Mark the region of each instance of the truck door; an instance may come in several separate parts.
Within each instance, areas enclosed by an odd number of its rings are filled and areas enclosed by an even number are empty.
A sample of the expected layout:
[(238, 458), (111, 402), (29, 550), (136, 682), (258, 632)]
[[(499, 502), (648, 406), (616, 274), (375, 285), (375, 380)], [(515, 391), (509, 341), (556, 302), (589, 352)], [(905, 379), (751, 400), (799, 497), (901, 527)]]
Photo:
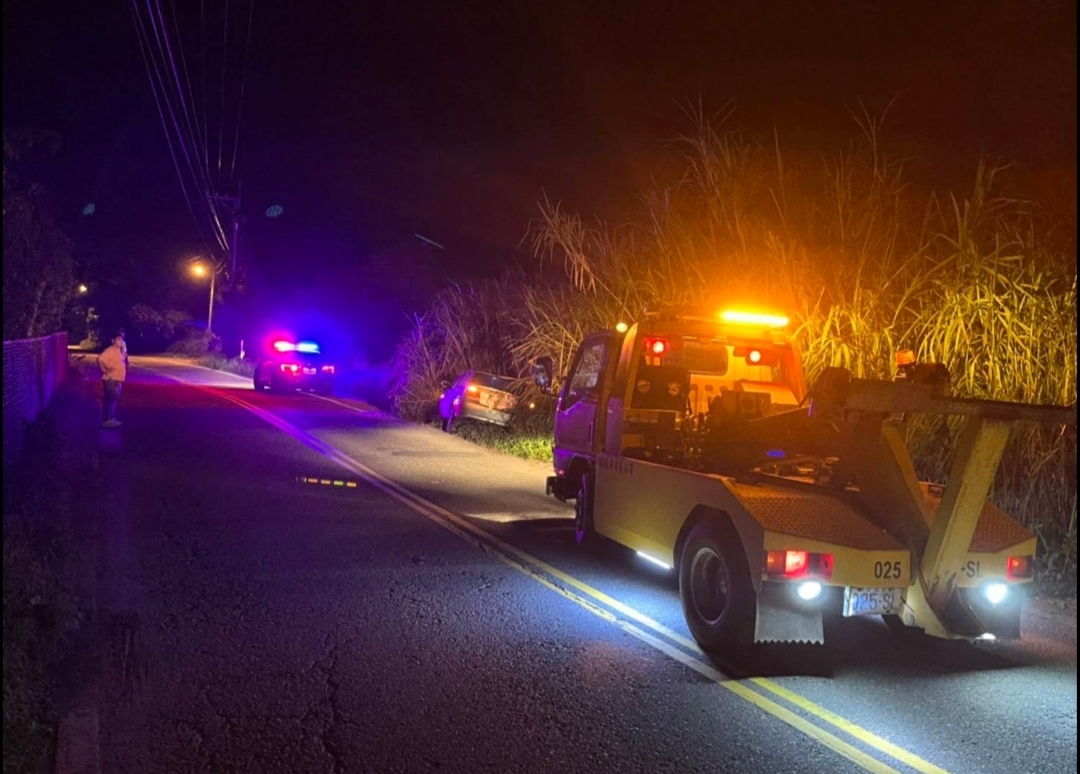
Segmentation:
[(557, 469), (564, 470), (574, 454), (594, 454), (597, 432), (598, 408), (603, 385), (602, 380), (609, 353), (607, 336), (597, 336), (585, 340), (578, 350), (564, 384), (558, 405), (554, 432), (556, 463)]

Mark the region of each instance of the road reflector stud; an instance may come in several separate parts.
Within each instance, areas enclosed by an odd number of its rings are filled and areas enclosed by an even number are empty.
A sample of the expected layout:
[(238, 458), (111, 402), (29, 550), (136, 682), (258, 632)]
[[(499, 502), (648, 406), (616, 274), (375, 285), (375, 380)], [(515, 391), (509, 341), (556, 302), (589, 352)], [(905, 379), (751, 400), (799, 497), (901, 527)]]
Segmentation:
[(358, 486), (357, 482), (353, 481), (324, 479), (312, 477), (298, 476), (296, 480), (301, 483), (356, 489)]

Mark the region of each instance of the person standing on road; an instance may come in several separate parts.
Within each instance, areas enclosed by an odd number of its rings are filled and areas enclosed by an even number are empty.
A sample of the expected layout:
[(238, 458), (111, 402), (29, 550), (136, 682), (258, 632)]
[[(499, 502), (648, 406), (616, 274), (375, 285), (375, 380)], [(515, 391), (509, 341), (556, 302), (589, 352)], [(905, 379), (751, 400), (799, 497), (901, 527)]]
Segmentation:
[(115, 418), (116, 408), (126, 376), (127, 365), (124, 351), (125, 345), (123, 334), (117, 332), (112, 339), (110, 346), (105, 349), (97, 359), (98, 365), (102, 372), (103, 396), (102, 410), (103, 414), (103, 426), (110, 428), (120, 427), (121, 422)]

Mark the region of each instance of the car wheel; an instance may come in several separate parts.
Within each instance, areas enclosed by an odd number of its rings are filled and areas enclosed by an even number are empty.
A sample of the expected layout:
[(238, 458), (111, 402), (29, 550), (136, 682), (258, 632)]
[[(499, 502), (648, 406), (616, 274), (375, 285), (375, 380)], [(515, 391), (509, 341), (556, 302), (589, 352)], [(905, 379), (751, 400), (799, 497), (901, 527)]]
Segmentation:
[(254, 374), (253, 379), (254, 390), (257, 392), (261, 392), (266, 390), (267, 386), (260, 378), (260, 374), (257, 369)]
[(686, 621), (696, 641), (708, 653), (736, 652), (752, 642), (752, 628), (755, 612), (755, 599), (747, 561), (737, 534), (729, 525), (726, 529), (713, 522), (703, 522), (692, 528), (679, 558), (679, 588)]
[(449, 415), (451, 416), (443, 417), (442, 420), (441, 425), (443, 432), (448, 433), (452, 433), (453, 415)]
[(595, 534), (593, 520), (593, 479), (591, 473), (586, 473), (581, 476), (579, 488), (575, 502), (575, 540), (579, 546), (593, 541)]

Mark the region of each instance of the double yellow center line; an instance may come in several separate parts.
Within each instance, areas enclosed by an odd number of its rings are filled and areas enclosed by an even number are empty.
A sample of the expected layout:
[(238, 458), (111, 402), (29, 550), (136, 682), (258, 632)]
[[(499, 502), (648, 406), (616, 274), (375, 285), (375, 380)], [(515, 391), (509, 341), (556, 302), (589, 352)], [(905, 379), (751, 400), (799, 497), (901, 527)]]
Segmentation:
[(744, 681), (731, 680), (715, 668), (693, 640), (669, 628), (614, 598), (491, 534), (464, 518), (416, 494), (274, 414), (225, 391), (193, 385), (243, 408), (321, 454), (376, 488), (523, 574), (647, 644), (866, 770), (878, 774), (900, 774), (897, 769), (806, 717), (809, 716), (921, 774), (948, 774), (945, 770), (902, 748), (767, 678), (754, 678)]

